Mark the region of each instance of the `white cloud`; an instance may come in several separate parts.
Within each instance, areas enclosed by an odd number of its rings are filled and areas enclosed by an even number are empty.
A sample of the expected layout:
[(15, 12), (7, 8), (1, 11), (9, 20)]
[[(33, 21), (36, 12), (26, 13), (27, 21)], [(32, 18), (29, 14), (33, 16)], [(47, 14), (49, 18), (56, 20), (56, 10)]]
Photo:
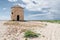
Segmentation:
[[(47, 9), (48, 5), (48, 2), (45, 0), (22, 0), (25, 4), (26, 2), (25, 8), (31, 11), (41, 11), (42, 9), (42, 8), (46, 7)], [(37, 3), (35, 5), (33, 2), (33, 1)]]
[[(16, 2), (16, 1), (18, 2), (14, 4), (22, 5), (21, 6), (26, 8), (27, 9), (31, 11), (42, 11), (42, 8), (52, 8), (53, 9), (54, 8), (55, 10), (55, 6), (56, 7), (58, 2), (60, 2), (59, 0), (20, 0), (23, 1), (26, 5), (18, 3), (20, 1), (18, 0), (7, 0), (11, 2)], [(35, 5), (33, 2), (33, 1), (36, 3)], [(45, 11), (45, 10), (44, 9), (44, 11)]]
[(39, 16), (44, 15), (46, 14), (35, 14), (27, 16), (30, 18)]
[[(51, 14), (51, 13), (46, 13), (46, 14), (33, 14), (33, 15), (28, 15), (28, 19), (35, 19), (36, 20), (36, 19), (38, 20), (39, 19), (39, 20), (49, 20), (50, 19), (50, 20), (53, 20), (54, 19), (54, 15)], [(37, 18), (38, 18), (38, 19)]]
[(3, 8), (3, 10), (6, 10), (8, 8)]
[(18, 5), (24, 8), (26, 6), (24, 4), (16, 3), (12, 4), (15, 5), (13, 6)]
[(17, 0), (7, 0), (10, 2), (15, 2), (19, 0)]
[[(7, 0), (11, 2), (17, 2), (13, 4), (16, 4), (21, 5), (23, 7), (29, 10), (30, 11), (41, 11), (43, 7), (44, 8), (48, 8), (49, 6), (49, 2), (45, 0), (20, 0), (23, 1), (26, 5), (18, 3), (20, 1), (18, 0)], [(36, 4), (33, 3), (34, 1), (35, 3)]]
[(31, 0), (22, 0), (23, 2), (27, 4), (31, 3)]
[[(39, 17), (43, 16), (47, 18), (48, 19), (56, 19), (60, 17), (60, 0), (46, 0), (48, 1), (44, 0), (46, 1), (42, 0), (43, 1), (39, 0), (32, 0), (35, 1), (37, 4), (30, 3), (32, 2), (31, 0), (29, 4), (26, 5), (26, 9), (33, 11), (40, 11), (44, 12), (49, 11), (49, 13), (45, 14), (36, 14), (30, 15), (27, 17), (32, 18), (37, 17), (41, 16)], [(51, 8), (48, 10), (42, 10), (42, 8)], [(44, 17), (44, 19), (45, 19), (45, 18)]]

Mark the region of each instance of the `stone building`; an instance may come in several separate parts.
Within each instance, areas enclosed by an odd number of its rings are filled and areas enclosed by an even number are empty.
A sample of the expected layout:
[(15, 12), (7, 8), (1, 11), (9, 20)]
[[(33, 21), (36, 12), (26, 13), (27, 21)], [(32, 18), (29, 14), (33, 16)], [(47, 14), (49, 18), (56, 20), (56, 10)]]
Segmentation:
[(16, 6), (11, 7), (11, 20), (18, 21), (23, 21), (24, 19), (24, 9), (18, 5), (14, 5)]

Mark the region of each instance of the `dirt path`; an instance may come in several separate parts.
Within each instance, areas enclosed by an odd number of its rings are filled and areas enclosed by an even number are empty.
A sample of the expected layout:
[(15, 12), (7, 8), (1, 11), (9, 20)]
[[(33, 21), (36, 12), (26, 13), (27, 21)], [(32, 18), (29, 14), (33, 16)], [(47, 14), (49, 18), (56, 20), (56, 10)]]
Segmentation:
[(47, 40), (60, 40), (60, 24), (52, 23), (47, 23), (47, 24), (46, 28), (43, 29), (42, 34), (44, 34), (47, 38)]

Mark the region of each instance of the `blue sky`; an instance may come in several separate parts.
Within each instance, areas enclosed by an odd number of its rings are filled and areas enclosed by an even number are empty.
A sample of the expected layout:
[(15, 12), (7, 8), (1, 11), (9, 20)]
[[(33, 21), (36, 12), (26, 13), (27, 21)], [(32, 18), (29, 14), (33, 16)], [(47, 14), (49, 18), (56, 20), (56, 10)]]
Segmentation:
[(11, 11), (11, 7), (15, 5), (19, 5), (24, 8), (24, 19), (27, 20), (60, 20), (60, 0), (0, 0), (0, 20), (10, 20), (12, 18), (10, 17)]

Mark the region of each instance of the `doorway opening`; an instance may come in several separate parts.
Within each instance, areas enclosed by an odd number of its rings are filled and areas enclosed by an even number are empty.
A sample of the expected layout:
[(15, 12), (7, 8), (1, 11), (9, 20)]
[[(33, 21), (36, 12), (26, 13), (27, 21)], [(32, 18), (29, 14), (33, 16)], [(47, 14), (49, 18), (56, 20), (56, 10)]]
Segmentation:
[(17, 21), (19, 21), (19, 15), (17, 15)]

